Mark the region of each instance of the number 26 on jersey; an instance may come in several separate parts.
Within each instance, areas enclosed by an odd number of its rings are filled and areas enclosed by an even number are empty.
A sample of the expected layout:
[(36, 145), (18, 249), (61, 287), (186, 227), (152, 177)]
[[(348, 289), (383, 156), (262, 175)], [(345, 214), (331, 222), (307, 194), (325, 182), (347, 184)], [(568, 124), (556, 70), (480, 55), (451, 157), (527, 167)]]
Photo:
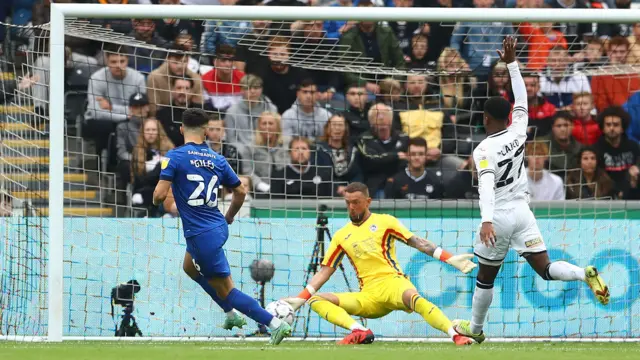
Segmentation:
[(189, 206), (199, 206), (206, 205), (210, 207), (216, 207), (218, 204), (217, 193), (216, 195), (217, 188), (218, 176), (213, 176), (206, 187), (206, 193), (202, 196), (205, 189), (205, 180), (202, 175), (196, 174), (187, 174), (187, 180), (197, 182), (197, 186), (190, 196), (187, 202)]

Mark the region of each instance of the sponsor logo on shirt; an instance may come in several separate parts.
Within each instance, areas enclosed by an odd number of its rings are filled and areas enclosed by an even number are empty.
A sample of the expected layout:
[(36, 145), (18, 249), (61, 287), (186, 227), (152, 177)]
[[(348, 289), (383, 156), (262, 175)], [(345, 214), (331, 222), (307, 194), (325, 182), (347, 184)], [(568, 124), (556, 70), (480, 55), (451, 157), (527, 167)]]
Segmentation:
[(535, 238), (537, 239), (530, 240), (525, 242), (525, 246), (528, 248), (535, 247), (543, 243), (541, 238)]

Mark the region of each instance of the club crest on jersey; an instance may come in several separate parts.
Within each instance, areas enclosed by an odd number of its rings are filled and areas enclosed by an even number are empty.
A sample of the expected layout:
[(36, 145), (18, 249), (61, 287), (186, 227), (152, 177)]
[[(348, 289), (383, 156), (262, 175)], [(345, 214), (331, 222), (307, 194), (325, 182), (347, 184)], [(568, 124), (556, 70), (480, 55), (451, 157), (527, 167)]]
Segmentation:
[(377, 227), (375, 224), (370, 226), (370, 231), (373, 232), (377, 231)]
[(507, 144), (504, 146), (502, 150), (497, 152), (498, 155), (505, 156), (510, 152), (515, 149), (520, 145), (518, 140), (516, 138), (514, 141), (509, 144)]
[(425, 190), (427, 193), (431, 193), (435, 190), (434, 189), (433, 185), (429, 184), (427, 185), (426, 186)]

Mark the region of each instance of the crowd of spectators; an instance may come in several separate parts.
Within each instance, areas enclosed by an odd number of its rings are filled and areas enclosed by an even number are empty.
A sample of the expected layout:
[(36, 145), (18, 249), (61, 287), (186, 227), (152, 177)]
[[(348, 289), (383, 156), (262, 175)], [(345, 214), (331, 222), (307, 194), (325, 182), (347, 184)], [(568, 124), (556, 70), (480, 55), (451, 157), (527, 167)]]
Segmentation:
[[(94, 143), (98, 155), (109, 157), (108, 170), (116, 172), (118, 188), (130, 188), (131, 204), (152, 209), (151, 193), (159, 176), (159, 163), (168, 150), (183, 144), (179, 121), (184, 110), (191, 107), (205, 108), (210, 115), (206, 140), (213, 149), (226, 157), (254, 198), (294, 198), (339, 197), (349, 182), (364, 181), (376, 199), (477, 199), (477, 178), (471, 155), (474, 147), (485, 136), (482, 124), (483, 103), (492, 95), (512, 99), (508, 70), (495, 54), (506, 35), (519, 37), (519, 55), (529, 102), (529, 123), (526, 168), (532, 200), (591, 199), (595, 198), (640, 199), (640, 92), (640, 46), (640, 24), (488, 23), (309, 21), (284, 22), (228, 20), (191, 21), (172, 19), (93, 19), (92, 23), (124, 34), (155, 47), (134, 47), (77, 39), (67, 40), (66, 89), (78, 68), (85, 70), (87, 99), (81, 127), (82, 137)], [(227, 6), (465, 7), (574, 8), (631, 8), (630, 0), (340, 0), (332, 2), (317, 0), (213, 0), (137, 0), (169, 5), (216, 4)], [(319, 61), (318, 57), (339, 46), (383, 66), (408, 71), (404, 76), (330, 71), (319, 66), (296, 67), (302, 53), (308, 56), (307, 65)], [(0, 20), (9, 15), (15, 24), (46, 23), (49, 0), (23, 0), (0, 6)], [(46, 92), (39, 88), (49, 80), (45, 70), (27, 74), (14, 86), (42, 97), (42, 111), (46, 111)], [(23, 35), (25, 51), (38, 47), (38, 34), (11, 34), (19, 44)], [(133, 0), (96, 0), (103, 5), (137, 2)], [(46, 69), (47, 55), (41, 55), (39, 69)], [(5, 80), (4, 97), (12, 95)]]

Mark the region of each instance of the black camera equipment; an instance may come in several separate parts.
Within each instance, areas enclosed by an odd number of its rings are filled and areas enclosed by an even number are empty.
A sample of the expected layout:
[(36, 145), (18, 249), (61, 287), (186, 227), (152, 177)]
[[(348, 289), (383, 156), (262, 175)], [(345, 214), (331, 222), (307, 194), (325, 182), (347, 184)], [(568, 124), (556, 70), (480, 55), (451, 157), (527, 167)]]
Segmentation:
[[(141, 288), (137, 280), (130, 280), (111, 289), (111, 314), (114, 321), (115, 329), (115, 336), (120, 337), (128, 337), (143, 336), (142, 333), (137, 324), (135, 318), (132, 314), (134, 309), (135, 294), (139, 292)], [(116, 324), (114, 308), (115, 304), (123, 307), (123, 315), (121, 315), (122, 319), (119, 326)]]
[[(265, 308), (265, 284), (273, 278), (275, 270), (274, 262), (264, 259), (255, 259), (250, 266), (250, 273), (253, 280), (257, 282), (260, 287), (259, 301), (262, 308)], [(269, 334), (266, 325), (258, 324), (258, 330), (248, 336), (265, 336)]]

